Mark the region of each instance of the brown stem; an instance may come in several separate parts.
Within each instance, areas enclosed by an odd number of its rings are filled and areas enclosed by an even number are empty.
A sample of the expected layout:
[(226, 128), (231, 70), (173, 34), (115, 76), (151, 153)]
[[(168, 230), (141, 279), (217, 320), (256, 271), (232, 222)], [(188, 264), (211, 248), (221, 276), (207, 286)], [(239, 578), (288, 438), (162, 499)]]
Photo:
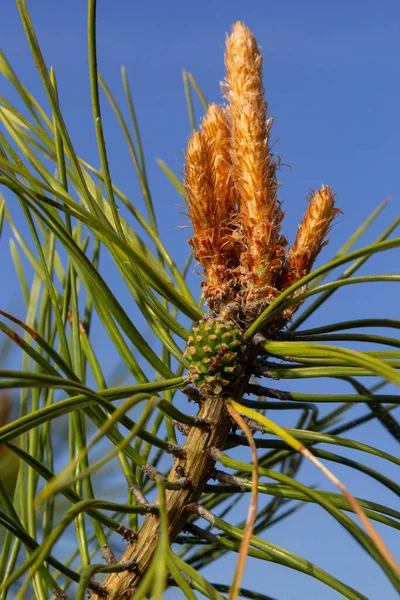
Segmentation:
[[(171, 544), (181, 531), (187, 520), (189, 513), (186, 508), (189, 504), (198, 501), (214, 467), (215, 461), (206, 450), (211, 447), (223, 448), (227, 439), (232, 423), (223, 398), (214, 396), (208, 396), (201, 405), (197, 416), (209, 422), (209, 427), (192, 427), (189, 433), (184, 446), (184, 456), (177, 459), (168, 476), (168, 481), (175, 481), (183, 475), (189, 478), (191, 484), (187, 489), (171, 490), (166, 490), (166, 499), (169, 536)], [(101, 586), (108, 591), (107, 600), (129, 600), (150, 564), (158, 543), (159, 533), (159, 516), (148, 514), (138, 531), (137, 540), (133, 543), (128, 545), (119, 562), (135, 560), (138, 567), (137, 571), (131, 572), (127, 571), (109, 574)], [(241, 397), (249, 379), (245, 378), (237, 384), (233, 395), (236, 399)], [(101, 600), (97, 594), (93, 594), (92, 600)]]

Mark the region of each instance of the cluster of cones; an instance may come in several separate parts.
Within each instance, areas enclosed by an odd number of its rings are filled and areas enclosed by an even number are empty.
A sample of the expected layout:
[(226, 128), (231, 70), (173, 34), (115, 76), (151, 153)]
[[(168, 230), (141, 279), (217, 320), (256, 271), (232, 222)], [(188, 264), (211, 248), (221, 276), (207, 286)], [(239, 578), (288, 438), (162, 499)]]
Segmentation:
[[(281, 233), (281, 224), (284, 214), (277, 196), (277, 158), (271, 153), (270, 138), (272, 119), (268, 117), (262, 81), (262, 57), (254, 37), (245, 25), (239, 22), (233, 26), (232, 33), (227, 39), (225, 61), (227, 74), (223, 87), (228, 106), (211, 104), (198, 131), (193, 133), (187, 146), (184, 183), (194, 234), (190, 240), (196, 260), (204, 270), (203, 295), (208, 306), (217, 313), (221, 313), (226, 306), (235, 303), (240, 307), (240, 319), (243, 324), (249, 324), (284, 290), (308, 273), (322, 247), (327, 243), (326, 236), (338, 209), (334, 208), (334, 192), (326, 185), (310, 195), (308, 207), (301, 223), (293, 246), (287, 250), (287, 241)], [(294, 308), (284, 316), (290, 321)]]

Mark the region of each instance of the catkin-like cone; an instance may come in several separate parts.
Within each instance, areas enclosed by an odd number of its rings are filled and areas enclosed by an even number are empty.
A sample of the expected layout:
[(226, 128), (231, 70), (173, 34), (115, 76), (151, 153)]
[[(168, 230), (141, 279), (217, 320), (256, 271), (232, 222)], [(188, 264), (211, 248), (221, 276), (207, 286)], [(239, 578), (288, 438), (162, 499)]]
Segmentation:
[(188, 206), (193, 227), (194, 234), (190, 242), (193, 246), (195, 257), (207, 272), (207, 270), (213, 258), (215, 243), (214, 229), (216, 224), (213, 206), (213, 187), (211, 169), (210, 145), (202, 132), (194, 131), (188, 143), (186, 157), (184, 185), (187, 193)]
[[(282, 291), (286, 289), (306, 275), (311, 271), (314, 262), (321, 250), (329, 241), (326, 237), (331, 227), (335, 216), (342, 211), (334, 207), (335, 195), (329, 187), (323, 185), (318, 191), (312, 192), (307, 209), (299, 226), (295, 242), (288, 252), (286, 263), (282, 271), (280, 285)], [(276, 325), (279, 330), (292, 319), (293, 315), (301, 305), (302, 301), (288, 307), (277, 321)], [(293, 294), (294, 298), (306, 290), (306, 286), (302, 286)]]
[(239, 242), (235, 234), (235, 207), (234, 190), (232, 186), (232, 175), (230, 149), (230, 135), (227, 111), (213, 103), (204, 118), (199, 132), (194, 132), (188, 144), (185, 171), (185, 185), (194, 234), (190, 241), (194, 249), (195, 258), (204, 269), (205, 279), (203, 286), (203, 294), (208, 305), (219, 312), (222, 303), (227, 303), (235, 297), (235, 270), (239, 263)]
[(326, 237), (331, 227), (333, 220), (340, 210), (334, 207), (334, 200), (335, 196), (332, 190), (327, 186), (323, 185), (320, 189), (312, 193), (309, 202), (307, 209), (299, 226), (296, 238), (292, 247), (288, 250), (286, 263), (282, 271), (281, 282), (280, 288), (284, 290), (310, 272), (316, 258), (325, 244), (329, 243)]
[(209, 107), (207, 112), (201, 124), (200, 129), (209, 145), (214, 189), (214, 194), (215, 210), (218, 214), (220, 223), (229, 223), (235, 210), (235, 202), (232, 185), (232, 174), (230, 150), (230, 137), (229, 118), (225, 108), (214, 103), (212, 103)]
[(275, 288), (276, 276), (282, 265), (286, 240), (279, 233), (281, 221), (283, 217), (277, 197), (276, 162), (270, 152), (268, 138), (271, 121), (267, 121), (267, 105), (264, 99), (264, 89), (262, 83), (262, 58), (255, 39), (246, 26), (239, 22), (233, 26), (231, 37), (227, 37), (225, 61), (227, 73), (225, 87), (225, 94), (229, 102), (230, 118), (231, 122), (233, 175), (238, 199), (241, 224), (246, 251), (241, 254), (242, 280), (242, 287), (247, 290), (247, 298), (261, 296), (266, 302), (268, 294)]

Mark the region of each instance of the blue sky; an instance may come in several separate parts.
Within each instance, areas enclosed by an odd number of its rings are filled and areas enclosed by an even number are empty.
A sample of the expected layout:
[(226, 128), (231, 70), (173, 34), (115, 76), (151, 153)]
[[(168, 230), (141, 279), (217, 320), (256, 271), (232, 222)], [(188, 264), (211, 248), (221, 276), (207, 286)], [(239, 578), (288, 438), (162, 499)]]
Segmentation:
[[(353, 2), (284, 1), (205, 1), (198, 3), (178, 0), (172, 3), (119, 0), (98, 3), (99, 69), (119, 101), (124, 102), (119, 68), (124, 65), (128, 72), (142, 133), (150, 181), (158, 214), (162, 239), (181, 263), (190, 230), (178, 227), (186, 222), (178, 205), (182, 204), (154, 161), (159, 156), (178, 174), (183, 170), (183, 153), (190, 130), (182, 83), (182, 68), (193, 73), (209, 101), (220, 101), (219, 83), (224, 77), (223, 55), (225, 35), (234, 21), (243, 20), (255, 34), (263, 50), (265, 94), (275, 121), (273, 135), (283, 166), (280, 176), (283, 185), (280, 194), (286, 213), (284, 230), (291, 241), (305, 207), (306, 192), (325, 183), (333, 186), (337, 194), (337, 205), (344, 211), (331, 232), (332, 242), (323, 254), (326, 260), (387, 195), (393, 198), (362, 243), (372, 242), (399, 213), (400, 181), (398, 174), (399, 105), (400, 93), (399, 60), (400, 6), (397, 0)], [(91, 114), (86, 55), (86, 3), (81, 0), (61, 2), (43, 0), (28, 3), (47, 64), (55, 67), (64, 115), (78, 153), (94, 165), (99, 166)], [(317, 508), (307, 508), (298, 516), (267, 532), (268, 539), (306, 557), (362, 591), (371, 600), (395, 598), (395, 594), (378, 569), (337, 525)], [(335, 600), (340, 596), (312, 579), (264, 562), (261, 566), (250, 561), (244, 583), (280, 600)], [(387, 316), (395, 319), (398, 315), (396, 287), (383, 284), (339, 292), (324, 315), (316, 315), (314, 323), (352, 318)], [(46, 103), (13, 0), (2, 0), (0, 30), (1, 47), (22, 80), (42, 102)], [(112, 176), (119, 187), (143, 207), (128, 154), (111, 113), (104, 102), (104, 122)], [(18, 299), (18, 287), (8, 259), (8, 240), (6, 235), (0, 242), (0, 275), (10, 282), (0, 304), (7, 308)], [(378, 422), (351, 432), (351, 436), (396, 453), (397, 449)], [(346, 481), (357, 494), (394, 505), (392, 496), (358, 475)], [(398, 272), (398, 251), (372, 259), (364, 272)], [(234, 565), (225, 557), (209, 576), (216, 581), (222, 569), (229, 575)], [(318, 475), (306, 467), (303, 480), (321, 482)], [(389, 544), (394, 545), (394, 532), (380, 529)], [(13, 98), (12, 90), (0, 83), (1, 94)], [(338, 474), (349, 478), (349, 472), (336, 468)], [(378, 458), (370, 464), (380, 470)], [(197, 118), (202, 114), (198, 104)]]

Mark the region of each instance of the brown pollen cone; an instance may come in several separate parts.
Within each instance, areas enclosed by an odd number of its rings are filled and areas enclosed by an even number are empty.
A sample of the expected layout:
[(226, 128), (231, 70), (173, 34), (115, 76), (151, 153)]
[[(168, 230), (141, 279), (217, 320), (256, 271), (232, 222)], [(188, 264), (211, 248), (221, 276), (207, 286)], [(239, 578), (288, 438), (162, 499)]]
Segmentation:
[(331, 227), (334, 217), (342, 211), (334, 207), (334, 201), (335, 195), (329, 187), (323, 185), (320, 189), (312, 193), (309, 202), (307, 209), (299, 226), (296, 238), (294, 243), (287, 253), (287, 260), (282, 272), (281, 285), (281, 289), (284, 290), (310, 272), (315, 260), (323, 247), (330, 241), (325, 239)]
[(227, 74), (225, 86), (225, 94), (229, 102), (231, 126), (233, 175), (239, 204), (240, 220), (246, 250), (241, 254), (242, 287), (248, 304), (262, 302), (266, 304), (275, 295), (276, 277), (283, 263), (285, 239), (279, 232), (283, 216), (277, 196), (276, 162), (270, 151), (268, 138), (271, 120), (267, 120), (267, 105), (264, 99), (264, 89), (262, 83), (262, 59), (255, 38), (244, 24), (238, 22), (233, 27), (231, 36), (227, 38), (225, 59)]
[(205, 279), (203, 286), (203, 293), (208, 305), (219, 312), (222, 303), (228, 302), (234, 298), (235, 275), (234, 271), (238, 264), (239, 245), (235, 233), (235, 206), (230, 153), (230, 135), (228, 117), (225, 109), (213, 103), (204, 118), (199, 132), (194, 132), (188, 144), (185, 169), (185, 188), (187, 192), (189, 210), (194, 232), (190, 242), (194, 249), (195, 258), (204, 269)]
[[(299, 226), (296, 238), (294, 243), (287, 253), (287, 259), (281, 275), (280, 288), (282, 291), (286, 289), (306, 275), (311, 271), (314, 262), (321, 250), (329, 241), (326, 237), (331, 227), (335, 216), (342, 211), (334, 207), (335, 195), (332, 190), (327, 186), (323, 185), (318, 191), (312, 192), (307, 209)], [(285, 311), (285, 318), (288, 322), (294, 313), (300, 305), (300, 302)], [(295, 295), (301, 293), (305, 288), (295, 291)]]

